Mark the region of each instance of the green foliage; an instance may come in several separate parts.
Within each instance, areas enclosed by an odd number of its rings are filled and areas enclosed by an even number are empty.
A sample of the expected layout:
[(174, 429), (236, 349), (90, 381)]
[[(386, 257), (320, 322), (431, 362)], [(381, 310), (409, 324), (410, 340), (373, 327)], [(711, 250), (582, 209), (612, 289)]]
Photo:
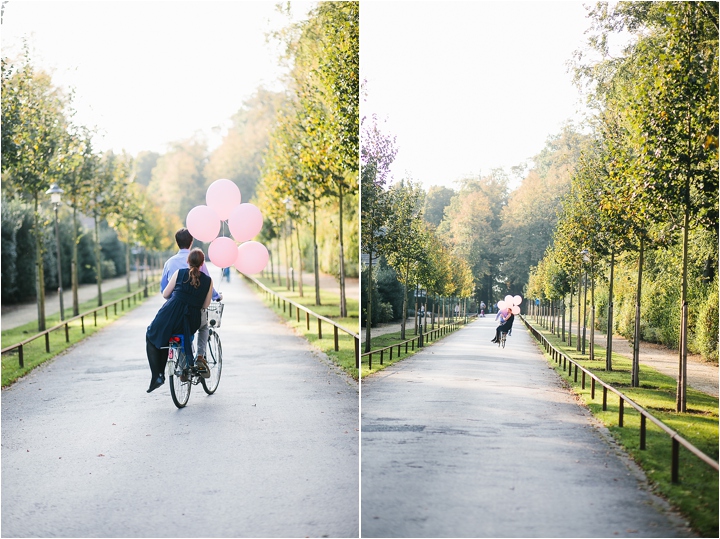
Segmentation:
[(454, 190), (446, 187), (438, 186), (431, 186), (426, 193), (423, 214), (425, 220), (436, 227), (439, 226), (443, 219), (445, 209), (450, 203), (455, 194)]

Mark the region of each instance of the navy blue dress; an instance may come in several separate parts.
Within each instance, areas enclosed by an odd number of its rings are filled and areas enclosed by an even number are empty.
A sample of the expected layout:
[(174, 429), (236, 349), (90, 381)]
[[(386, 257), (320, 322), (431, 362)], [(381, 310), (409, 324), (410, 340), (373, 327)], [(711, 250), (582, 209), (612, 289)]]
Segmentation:
[(188, 358), (192, 358), (191, 336), (198, 330), (201, 324), (201, 309), (210, 288), (211, 278), (200, 272), (200, 285), (196, 288), (190, 284), (189, 269), (180, 269), (176, 280), (176, 284), (172, 295), (161, 308), (152, 323), (148, 326), (146, 336), (148, 341), (157, 348), (167, 347), (170, 336), (181, 333), (184, 337), (185, 352)]

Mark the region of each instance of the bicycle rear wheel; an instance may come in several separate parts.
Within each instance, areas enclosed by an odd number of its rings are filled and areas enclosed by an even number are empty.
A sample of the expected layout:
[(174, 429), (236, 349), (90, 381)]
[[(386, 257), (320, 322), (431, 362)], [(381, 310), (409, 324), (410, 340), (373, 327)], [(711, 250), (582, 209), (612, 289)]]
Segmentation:
[(181, 380), (181, 376), (183, 373), (187, 373), (187, 364), (184, 352), (176, 352), (179, 356), (175, 364), (174, 374), (170, 376), (169, 380), (172, 399), (177, 408), (181, 408), (185, 406), (189, 399), (191, 388), (190, 375), (187, 375), (186, 381)]
[(206, 379), (202, 377), (200, 380), (204, 390), (209, 395), (213, 394), (216, 390), (219, 384), (222, 370), (222, 348), (220, 338), (216, 331), (211, 329), (207, 345), (207, 353), (205, 358), (208, 364), (210, 371), (210, 377)]

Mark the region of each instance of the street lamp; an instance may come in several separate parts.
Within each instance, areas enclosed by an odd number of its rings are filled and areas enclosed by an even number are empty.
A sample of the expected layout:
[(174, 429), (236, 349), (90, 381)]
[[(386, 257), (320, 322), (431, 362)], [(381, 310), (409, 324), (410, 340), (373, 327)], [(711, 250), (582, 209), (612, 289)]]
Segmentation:
[(64, 191), (54, 182), (46, 192), (45, 195), (50, 195), (52, 204), (54, 205), (56, 241), (58, 278), (58, 291), (60, 310), (60, 320), (64, 322), (64, 307), (62, 281), (61, 256), (61, 251), (59, 230), (58, 217), (58, 208), (61, 202), (61, 196)]

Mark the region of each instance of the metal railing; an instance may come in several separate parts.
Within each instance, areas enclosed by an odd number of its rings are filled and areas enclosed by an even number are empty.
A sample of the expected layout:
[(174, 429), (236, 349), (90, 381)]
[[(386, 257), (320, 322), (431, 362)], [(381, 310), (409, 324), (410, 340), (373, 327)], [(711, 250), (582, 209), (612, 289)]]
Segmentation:
[(393, 350), (397, 348), (397, 357), (399, 358), (402, 352), (401, 348), (404, 346), (406, 355), (410, 346), (411, 352), (415, 350), (416, 341), (418, 348), (422, 348), (426, 342), (440, 338), (458, 329), (463, 325), (467, 323), (467, 317), (462, 321), (452, 322), (435, 328), (423, 333), (422, 328), (418, 335), (410, 339), (368, 352), (362, 354), (360, 359), (367, 357), (368, 361), (369, 369), (372, 369), (372, 359), (373, 355), (380, 354), (380, 365), (384, 365), (384, 358), (385, 352), (389, 352), (389, 361), (393, 361)]
[(113, 306), (114, 312), (114, 316), (117, 316), (117, 308), (119, 303), (122, 312), (125, 310), (125, 302), (129, 307), (132, 300), (136, 305), (142, 294), (146, 298), (150, 289), (154, 290), (159, 287), (159, 282), (151, 285), (148, 285), (136, 291), (115, 301), (85, 312), (61, 322), (54, 326), (36, 334), (20, 342), (2, 349), (0, 354), (5, 354), (18, 350), (18, 359), (20, 368), (24, 368), (24, 347), (41, 337), (45, 337), (45, 347), (46, 353), (50, 353), (50, 333), (63, 329), (65, 332), (65, 342), (69, 344), (70, 340), (69, 334), (70, 328), (70, 324), (79, 320), (82, 333), (85, 334), (85, 318), (93, 315), (94, 326), (97, 326), (97, 314), (101, 311), (105, 310), (105, 320), (109, 318), (109, 308)]
[(581, 386), (584, 391), (586, 384), (586, 379), (590, 377), (591, 387), (591, 399), (595, 400), (596, 385), (599, 384), (603, 387), (602, 410), (607, 412), (607, 402), (608, 392), (614, 393), (619, 398), (619, 411), (618, 426), (623, 428), (624, 420), (624, 409), (626, 404), (636, 410), (640, 415), (640, 450), (646, 450), (646, 424), (648, 420), (657, 426), (670, 437), (672, 443), (671, 456), (671, 479), (673, 483), (679, 483), (679, 448), (683, 447), (713, 469), (719, 471), (719, 463), (693, 445), (679, 434), (621, 392), (603, 381), (594, 374), (580, 365), (549, 342), (547, 338), (531, 325), (525, 318), (520, 316), (527, 328), (540, 343), (545, 350), (558, 365), (562, 363), (563, 372), (567, 371), (567, 376), (573, 376), (574, 382), (578, 383), (578, 372), (581, 372)]
[(360, 368), (360, 335), (338, 324), (334, 321), (326, 317), (316, 313), (304, 306), (283, 296), (272, 290), (254, 278), (250, 276), (240, 273), (243, 277), (251, 282), (265, 293), (266, 297), (270, 297), (273, 304), (279, 306), (282, 302), (283, 312), (287, 313), (289, 308), (289, 317), (293, 318), (293, 306), (295, 309), (297, 322), (300, 323), (300, 311), (305, 312), (306, 325), (308, 332), (310, 329), (310, 316), (314, 317), (317, 321), (317, 331), (318, 339), (323, 339), (322, 326), (323, 322), (330, 325), (333, 329), (334, 339), (334, 350), (339, 352), (339, 332), (341, 331), (349, 335), (354, 339), (355, 357), (356, 368)]

